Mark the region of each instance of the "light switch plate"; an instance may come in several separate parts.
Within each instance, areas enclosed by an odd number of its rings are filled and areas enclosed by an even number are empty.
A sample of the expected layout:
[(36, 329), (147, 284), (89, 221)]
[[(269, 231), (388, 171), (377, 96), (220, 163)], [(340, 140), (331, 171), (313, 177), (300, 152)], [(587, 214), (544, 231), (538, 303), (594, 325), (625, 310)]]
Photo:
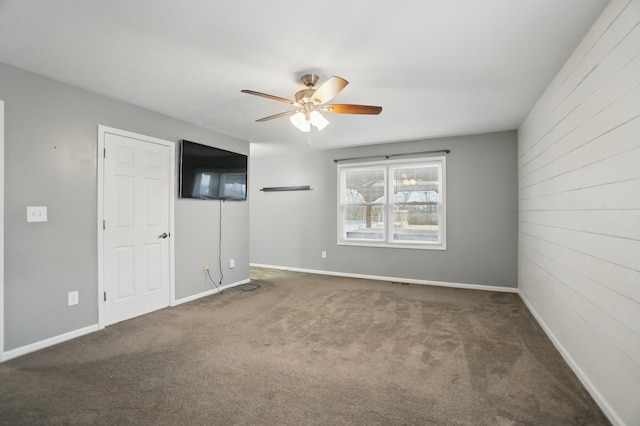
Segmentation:
[(73, 291), (68, 293), (68, 304), (69, 306), (76, 305), (79, 303), (79, 295), (78, 291)]
[(27, 206), (27, 222), (47, 222), (47, 206)]

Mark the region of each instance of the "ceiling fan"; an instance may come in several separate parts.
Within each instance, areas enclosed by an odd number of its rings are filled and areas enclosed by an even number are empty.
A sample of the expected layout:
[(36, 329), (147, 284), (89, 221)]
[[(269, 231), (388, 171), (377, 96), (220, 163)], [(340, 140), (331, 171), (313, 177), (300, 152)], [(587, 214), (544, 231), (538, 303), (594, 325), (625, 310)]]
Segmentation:
[(326, 104), (346, 87), (348, 81), (340, 77), (333, 76), (317, 88), (314, 87), (320, 78), (314, 74), (306, 74), (301, 77), (301, 81), (307, 88), (296, 92), (293, 100), (245, 89), (240, 92), (263, 97), (292, 105), (298, 108), (297, 109), (276, 114), (256, 120), (258, 123), (282, 117), (289, 116), (292, 124), (303, 132), (309, 132), (312, 125), (320, 131), (330, 123), (320, 112), (343, 114), (362, 114), (377, 115), (382, 111), (382, 107), (377, 106), (346, 104)]

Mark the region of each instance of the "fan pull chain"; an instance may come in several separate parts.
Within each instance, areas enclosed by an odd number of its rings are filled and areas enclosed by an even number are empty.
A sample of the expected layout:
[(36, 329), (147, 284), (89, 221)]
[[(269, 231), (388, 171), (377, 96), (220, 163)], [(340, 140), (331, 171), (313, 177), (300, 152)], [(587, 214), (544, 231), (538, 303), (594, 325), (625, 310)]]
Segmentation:
[(306, 133), (307, 135), (307, 148), (311, 148), (311, 131), (310, 131)]

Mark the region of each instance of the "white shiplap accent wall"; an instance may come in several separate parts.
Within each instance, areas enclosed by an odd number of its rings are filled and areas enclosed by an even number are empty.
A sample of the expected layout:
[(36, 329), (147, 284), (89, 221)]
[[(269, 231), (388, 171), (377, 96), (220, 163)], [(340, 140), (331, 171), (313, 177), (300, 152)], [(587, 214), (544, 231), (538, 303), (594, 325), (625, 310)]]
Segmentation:
[(519, 128), (519, 290), (525, 301), (574, 370), (614, 424), (640, 425), (640, 0), (612, 0)]

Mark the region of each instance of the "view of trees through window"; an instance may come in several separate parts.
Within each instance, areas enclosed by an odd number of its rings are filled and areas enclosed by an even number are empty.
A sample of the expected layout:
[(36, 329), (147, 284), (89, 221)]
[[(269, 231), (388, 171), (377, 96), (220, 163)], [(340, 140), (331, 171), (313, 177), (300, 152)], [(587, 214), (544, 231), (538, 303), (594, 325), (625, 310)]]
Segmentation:
[(341, 198), (340, 207), (341, 242), (349, 242), (404, 244), (438, 244), (442, 242), (443, 192), (443, 184), (442, 180), (444, 158), (432, 159), (377, 163), (373, 165), (340, 166)]

